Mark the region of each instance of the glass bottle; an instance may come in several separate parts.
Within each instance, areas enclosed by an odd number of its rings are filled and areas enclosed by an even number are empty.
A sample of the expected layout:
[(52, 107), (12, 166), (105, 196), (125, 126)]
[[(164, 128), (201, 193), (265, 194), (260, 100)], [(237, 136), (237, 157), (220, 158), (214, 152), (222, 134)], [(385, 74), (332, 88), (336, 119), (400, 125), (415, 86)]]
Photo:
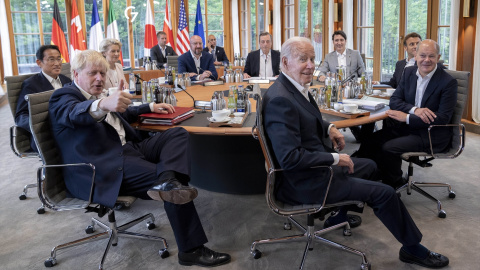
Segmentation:
[(366, 86), (365, 73), (363, 72), (361, 76), (360, 82), (361, 88), (361, 94), (365, 94), (366, 92)]
[(135, 85), (136, 83), (134, 73), (130, 73), (129, 76), (129, 93), (133, 95), (134, 94), (135, 94), (136, 85)]
[(230, 86), (228, 98), (228, 109), (229, 109), (231, 113), (235, 112), (236, 106), (235, 96), (234, 91), (236, 91), (236, 87), (233, 85), (231, 86)]

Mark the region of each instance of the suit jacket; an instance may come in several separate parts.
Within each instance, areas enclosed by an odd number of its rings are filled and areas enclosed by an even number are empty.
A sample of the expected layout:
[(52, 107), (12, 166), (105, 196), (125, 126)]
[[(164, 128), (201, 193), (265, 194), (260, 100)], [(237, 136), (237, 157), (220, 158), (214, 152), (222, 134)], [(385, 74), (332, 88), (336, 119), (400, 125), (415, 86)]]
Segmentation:
[[(29, 117), (28, 104), (25, 98), (26, 95), (31, 94), (38, 93), (54, 89), (54, 88), (42, 72), (34, 75), (26, 80), (22, 84), (17, 106), (15, 118), (15, 122), (17, 126), (22, 128), (31, 133), (29, 125)], [(71, 79), (59, 73), (59, 77), (62, 84), (63, 85), (71, 83)], [(30, 134), (31, 148), (36, 150), (35, 142)]]
[[(89, 113), (90, 106), (95, 100), (87, 100), (78, 88), (74, 84), (54, 91), (49, 103), (49, 116), (54, 137), (65, 164), (74, 163), (92, 163), (95, 167), (95, 184), (93, 194), (93, 202), (101, 204), (109, 207), (113, 207), (118, 196), (123, 176), (123, 148), (117, 132), (113, 127), (104, 120), (97, 122)], [(73, 196), (88, 201), (91, 187), (91, 170), (85, 167), (65, 167), (63, 171), (66, 185), (68, 190)], [(150, 112), (149, 104), (138, 106), (131, 106), (123, 113), (115, 113), (122, 123), (126, 133), (126, 141), (140, 142), (141, 138), (129, 123), (136, 121), (139, 114)]]
[(150, 55), (152, 60), (156, 60), (157, 62), (157, 66), (163, 68), (163, 64), (167, 63), (167, 58), (166, 56), (175, 56), (177, 55), (173, 48), (167, 45), (165, 51), (166, 55), (165, 57), (164, 57), (158, 44), (156, 45), (150, 49)]
[[(365, 70), (365, 66), (361, 57), (360, 52), (356, 50), (346, 49), (346, 56), (347, 74), (352, 74), (350, 73), (354, 72), (358, 67), (359, 69), (356, 75), (359, 77)], [(336, 68), (339, 64), (338, 63), (338, 58), (335, 50), (334, 51), (326, 55), (319, 69), (320, 73), (319, 76), (326, 76), (326, 72), (336, 72)]]
[[(397, 87), (399, 84), (402, 76), (404, 72), (405, 67), (407, 63), (407, 61), (406, 59), (402, 59), (402, 60), (397, 61), (394, 73), (392, 77), (389, 81), (381, 82), (381, 84), (385, 84), (389, 85), (393, 88), (397, 88)], [(437, 63), (437, 68), (439, 68), (446, 69), (446, 68), (443, 64), (439, 63)], [(415, 61), (415, 66), (417, 65)]]
[[(195, 63), (190, 50), (178, 57), (178, 73), (182, 73), (187, 72), (200, 74), (204, 72), (196, 69)], [(218, 80), (218, 75), (216, 71), (215, 67), (213, 63), (213, 57), (210, 53), (202, 51), (202, 55), (200, 59), (200, 68), (204, 70), (209, 70), (212, 74), (209, 78), (213, 80)], [(192, 81), (196, 81), (196, 75), (190, 78)]]
[[(259, 50), (253, 51), (248, 54), (244, 70), (244, 73), (246, 73), (252, 77), (256, 77), (259, 76), (260, 68), (260, 48)], [(275, 50), (271, 50), (272, 64), (272, 69), (274, 76), (276, 76), (280, 74), (280, 52)]]
[(105, 82), (104, 89), (108, 89), (107, 90), (112, 87), (117, 87), (120, 85), (120, 81), (123, 80), (124, 82), (124, 86), (128, 88), (129, 86), (129, 82), (126, 81), (125, 78), (122, 65), (119, 63), (115, 63), (115, 75), (118, 79), (118, 83), (116, 85), (114, 82), (113, 78), (109, 76), (106, 76), (106, 80)]
[[(449, 124), (455, 108), (457, 100), (457, 81), (442, 69), (437, 67), (437, 68), (426, 88), (421, 103), (421, 108), (428, 108), (436, 114), (435, 120), (430, 124), (426, 124), (417, 115), (410, 114), (408, 127), (412, 133), (420, 135), (425, 149), (430, 149), (428, 134), (427, 128), (431, 125), (440, 125)], [(397, 110), (408, 113), (415, 103), (415, 98), (418, 78), (416, 74), (418, 66), (412, 66), (406, 68), (398, 86), (396, 90), (390, 99), (390, 109)], [(433, 128), (431, 131), (433, 148), (435, 152), (443, 151), (450, 144), (452, 133), (451, 129), (447, 128)]]
[[(229, 60), (227, 56), (226, 55), (225, 51), (223, 47), (216, 46), (215, 49), (216, 61), (221, 62), (225, 62), (229, 63)], [(203, 49), (204, 52), (209, 53), (209, 49), (207, 47)], [(215, 59), (214, 60), (215, 62)]]
[[(276, 197), (281, 201), (292, 204), (321, 202), (325, 195), (329, 175), (325, 169), (314, 169), (310, 167), (321, 165), (332, 165), (334, 161), (330, 148), (324, 144), (323, 139), (327, 138), (329, 123), (323, 120), (319, 109), (311, 96), (309, 102), (282, 73), (266, 92), (262, 100), (265, 131), (275, 155), (277, 166), (285, 170), (282, 174), (278, 174), (276, 185)], [(346, 187), (337, 192), (348, 192), (350, 187)]]

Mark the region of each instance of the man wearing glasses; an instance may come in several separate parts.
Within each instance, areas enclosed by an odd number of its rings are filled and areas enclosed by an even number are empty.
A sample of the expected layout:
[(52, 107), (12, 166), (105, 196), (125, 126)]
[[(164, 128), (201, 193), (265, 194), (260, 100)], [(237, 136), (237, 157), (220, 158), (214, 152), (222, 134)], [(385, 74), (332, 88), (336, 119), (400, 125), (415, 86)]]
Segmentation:
[[(41, 68), (41, 72), (29, 78), (22, 83), (21, 90), (17, 105), (17, 109), (15, 117), (15, 122), (17, 126), (22, 128), (31, 133), (29, 125), (29, 117), (28, 104), (25, 99), (26, 94), (27, 95), (60, 88), (66, 84), (71, 83), (71, 79), (61, 74), (60, 75), (63, 60), (59, 48), (55, 45), (43, 45), (36, 51), (36, 63)], [(38, 152), (32, 137), (30, 134), (31, 149), (36, 152)]]

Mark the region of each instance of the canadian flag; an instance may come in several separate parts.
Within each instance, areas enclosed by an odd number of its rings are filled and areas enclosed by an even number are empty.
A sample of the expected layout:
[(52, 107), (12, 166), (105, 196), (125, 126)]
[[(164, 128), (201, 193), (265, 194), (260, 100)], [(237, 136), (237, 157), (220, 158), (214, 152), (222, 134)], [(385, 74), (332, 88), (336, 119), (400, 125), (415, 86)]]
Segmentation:
[(157, 44), (156, 35), (156, 30), (155, 30), (153, 14), (151, 6), (149, 0), (147, 0), (147, 6), (145, 23), (145, 27), (144, 48), (144, 56), (150, 56), (150, 49), (156, 45)]
[(70, 49), (70, 59), (73, 60), (76, 55), (77, 54), (81, 51), (86, 50), (86, 42), (83, 34), (81, 21), (78, 12), (76, 0), (72, 0), (71, 28)]
[(167, 35), (167, 45), (174, 47), (173, 33), (171, 23), (169, 18), (168, 5), (168, 0), (166, 3), (165, 19), (164, 20), (163, 30)]

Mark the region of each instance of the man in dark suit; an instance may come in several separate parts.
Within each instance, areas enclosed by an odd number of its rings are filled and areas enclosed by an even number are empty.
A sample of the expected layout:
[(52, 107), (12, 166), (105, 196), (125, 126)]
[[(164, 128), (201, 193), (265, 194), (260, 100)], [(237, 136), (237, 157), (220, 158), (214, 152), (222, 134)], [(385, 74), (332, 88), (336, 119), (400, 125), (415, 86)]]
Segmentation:
[[(402, 161), (400, 155), (406, 152), (431, 152), (428, 131), (429, 125), (444, 125), (450, 122), (457, 100), (457, 81), (436, 64), (440, 57), (438, 44), (432, 40), (424, 40), (418, 46), (416, 57), (417, 66), (406, 67), (399, 85), (390, 99), (390, 109), (387, 113), (389, 118), (382, 130), (375, 133), (363, 142), (358, 152), (358, 156), (372, 158), (377, 164), (381, 172), (379, 179), (395, 188), (404, 184), (401, 167)], [(452, 130), (447, 128), (433, 128), (431, 132), (432, 146), (435, 154), (446, 150), (451, 142)]]
[[(98, 99), (103, 90), (108, 64), (101, 54), (92, 50), (86, 50), (77, 55), (72, 62), (74, 83), (55, 92), (50, 99), (49, 112), (52, 129), (64, 163), (92, 163), (96, 167), (95, 183), (93, 193), (93, 203), (98, 203), (112, 208), (119, 195), (130, 195), (145, 199), (164, 200), (164, 207), (175, 235), (179, 251), (179, 264), (186, 265), (216, 266), (230, 261), (230, 255), (213, 251), (203, 245), (208, 241), (192, 200), (198, 195), (197, 190), (188, 186), (190, 167), (188, 151), (188, 133), (182, 128), (174, 128), (143, 140), (129, 124), (137, 120), (139, 114), (152, 112), (165, 114), (174, 112), (173, 106), (164, 103), (158, 104), (153, 103), (130, 107), (132, 95), (122, 91), (123, 83), (118, 87), (118, 91), (109, 96)], [(85, 200), (89, 198), (91, 183), (91, 172), (87, 169), (66, 167), (63, 172), (68, 191), (74, 196)]]
[[(64, 85), (71, 82), (71, 79), (61, 74), (60, 75), (63, 60), (58, 46), (54, 45), (43, 45), (36, 51), (36, 63), (41, 68), (41, 72), (29, 78), (22, 83), (21, 90), (19, 96), (15, 118), (16, 125), (30, 132), (28, 104), (24, 97), (27, 95), (60, 88)], [(38, 152), (38, 151), (30, 133), (31, 150)]]
[(218, 77), (214, 64), (214, 60), (212, 55), (210, 53), (202, 51), (203, 43), (201, 36), (195, 35), (190, 38), (190, 50), (182, 55), (178, 58), (178, 73), (188, 72), (192, 81), (208, 79), (216, 80)]
[(150, 51), (150, 55), (152, 60), (156, 60), (157, 62), (157, 67), (162, 68), (165, 66), (163, 65), (167, 63), (167, 56), (174, 56), (178, 55), (176, 53), (171, 46), (166, 45), (167, 43), (167, 35), (164, 31), (161, 31), (157, 32), (157, 38), (158, 44), (151, 48)]
[[(393, 188), (381, 183), (365, 180), (374, 176), (376, 167), (372, 161), (367, 159), (352, 158), (348, 155), (336, 153), (322, 141), (329, 137), (335, 148), (342, 150), (345, 145), (344, 137), (333, 125), (323, 120), (320, 111), (308, 90), (315, 68), (315, 51), (308, 38), (295, 37), (288, 40), (282, 45), (281, 56), (282, 73), (272, 86), (267, 90), (263, 98), (264, 118), (265, 129), (277, 162), (284, 171), (279, 175), (276, 190), (277, 199), (290, 204), (323, 203), (329, 177), (327, 170), (313, 167), (323, 165), (332, 166), (334, 174), (326, 201), (328, 203), (350, 200), (364, 201), (373, 209), (375, 214), (399, 242), (403, 245), (400, 251), (400, 260), (428, 267), (442, 267), (448, 265), (448, 259), (444, 256), (430, 251), (420, 244), (422, 235)], [(336, 216), (327, 219), (331, 225), (346, 221), (346, 211), (343, 207)]]
[(259, 39), (260, 49), (255, 51), (250, 52), (247, 57), (245, 66), (244, 71), (244, 78), (255, 77), (275, 77), (279, 75), (280, 71), (280, 52), (271, 49), (272, 47), (272, 36), (269, 32), (264, 32), (259, 35)]
[(214, 65), (219, 66), (224, 65), (226, 62), (227, 66), (229, 62), (228, 56), (227, 58), (224, 48), (220, 47), (216, 45), (216, 39), (214, 35), (209, 35), (208, 38), (208, 43), (207, 47), (205, 47), (202, 51), (210, 53), (213, 57), (214, 61)]

